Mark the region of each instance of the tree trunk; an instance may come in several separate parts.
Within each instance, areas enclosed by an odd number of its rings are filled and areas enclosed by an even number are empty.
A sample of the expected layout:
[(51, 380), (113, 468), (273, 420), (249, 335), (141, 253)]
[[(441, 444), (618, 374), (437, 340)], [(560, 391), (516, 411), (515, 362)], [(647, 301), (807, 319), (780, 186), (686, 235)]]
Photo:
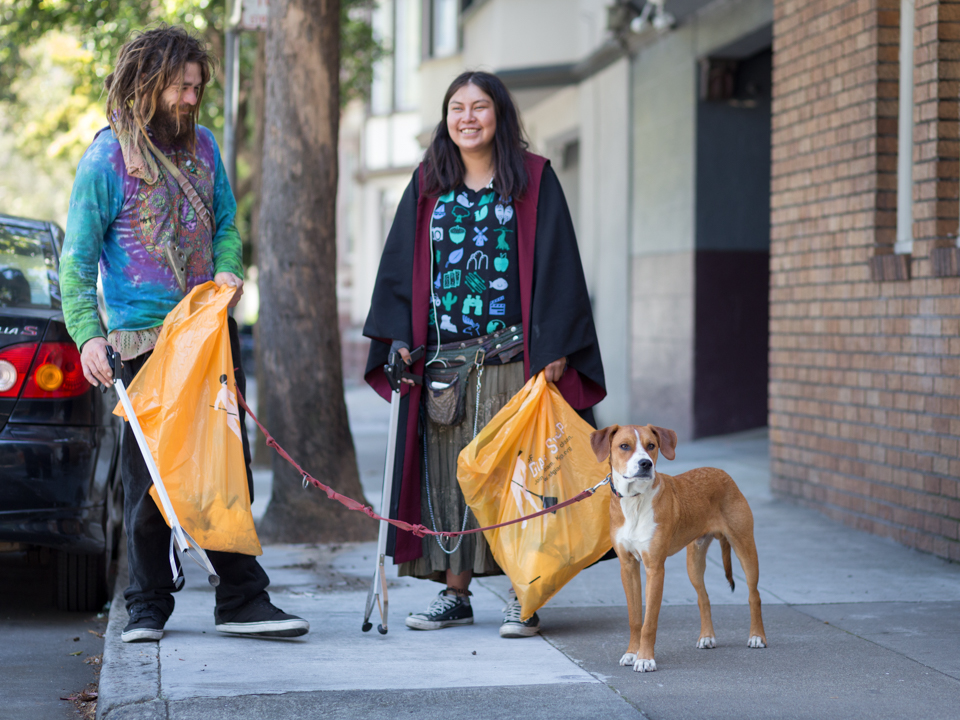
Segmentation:
[[(338, 170), (337, 148), (339, 115), (339, 0), (272, 0), (267, 40), (266, 131), (264, 143), (263, 184), (259, 248), (261, 309), (259, 318), (263, 376), (269, 401), (261, 411), (277, 441), (310, 473), (347, 496), (363, 498), (344, 398), (336, 294), (336, 242), (335, 225)], [(316, 489), (304, 490), (294, 468), (275, 455), (272, 497), (260, 527), (261, 537), (273, 542), (324, 542), (365, 540), (375, 537), (377, 525), (361, 514), (349, 511)]]

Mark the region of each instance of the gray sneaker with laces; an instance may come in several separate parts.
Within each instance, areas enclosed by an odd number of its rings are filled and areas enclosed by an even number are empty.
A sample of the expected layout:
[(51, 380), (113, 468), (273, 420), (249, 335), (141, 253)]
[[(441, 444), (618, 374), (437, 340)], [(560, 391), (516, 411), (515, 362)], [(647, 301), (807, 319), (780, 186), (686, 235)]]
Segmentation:
[(511, 591), (511, 599), (503, 609), (504, 617), (499, 630), (500, 638), (514, 638), (529, 637), (538, 634), (540, 630), (540, 622), (536, 612), (526, 621), (521, 621), (521, 605)]
[(473, 624), (473, 614), (471, 605), (468, 597), (455, 594), (448, 594), (445, 588), (431, 603), (425, 612), (411, 615), (406, 618), (405, 623), (409, 628), (417, 630), (434, 630), (452, 626)]

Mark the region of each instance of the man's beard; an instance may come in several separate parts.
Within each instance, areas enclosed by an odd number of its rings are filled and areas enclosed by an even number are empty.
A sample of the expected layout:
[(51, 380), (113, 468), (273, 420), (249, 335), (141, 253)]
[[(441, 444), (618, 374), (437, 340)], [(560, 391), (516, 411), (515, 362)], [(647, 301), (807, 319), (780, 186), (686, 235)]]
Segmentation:
[(194, 130), (194, 120), (192, 112), (180, 114), (178, 130), (177, 112), (171, 108), (158, 108), (150, 122), (149, 127), (156, 143), (168, 147), (179, 146), (192, 137)]

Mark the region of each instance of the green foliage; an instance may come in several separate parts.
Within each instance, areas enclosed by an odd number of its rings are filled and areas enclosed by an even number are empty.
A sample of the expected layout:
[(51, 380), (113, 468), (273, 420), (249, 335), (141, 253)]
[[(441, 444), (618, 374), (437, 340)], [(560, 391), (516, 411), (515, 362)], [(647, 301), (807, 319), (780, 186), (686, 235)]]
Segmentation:
[[(98, 128), (106, 126), (104, 80), (111, 70), (119, 49), (135, 33), (162, 23), (187, 26), (204, 39), (216, 59), (222, 63), (227, 0), (0, 0), (0, 137), (13, 138), (0, 144), (0, 158), (9, 167), (28, 167), (59, 178), (73, 169)], [(341, 0), (341, 107), (353, 99), (365, 99), (369, 91), (374, 63), (383, 56), (383, 49), (375, 39), (368, 19), (374, 0)], [(240, 120), (244, 121), (246, 133), (239, 129), (238, 174), (243, 181), (250, 163), (244, 161), (254, 134), (255, 113), (246, 105), (252, 94), (252, 82), (257, 54), (256, 32), (240, 34)], [(218, 66), (205, 92), (199, 120), (219, 136), (223, 128), (223, 67)], [(0, 202), (9, 194), (3, 186), (14, 187), (16, 180), (0, 170)], [(242, 208), (249, 208), (251, 201), (244, 198), (246, 183), (235, 188)], [(247, 219), (242, 211), (237, 224)]]
[(341, 108), (354, 99), (367, 100), (373, 77), (374, 64), (385, 56), (385, 48), (375, 39), (370, 19), (370, 12), (375, 3), (371, 0), (341, 0), (341, 38), (340, 61), (341, 66), (340, 87), (340, 102)]
[(222, 3), (209, 0), (5, 0), (6, 6), (0, 15), (0, 63), (6, 84), (22, 71), (23, 60), (21, 50), (30, 46), (50, 31), (59, 30), (74, 35), (90, 53), (94, 60), (88, 71), (102, 82), (118, 50), (133, 32), (163, 22), (193, 27), (201, 36), (222, 26), (223, 12)]
[[(188, 26), (205, 39), (215, 57), (222, 59), (226, 0), (4, 0), (0, 15), (0, 101), (7, 105), (9, 118), (19, 127), (17, 146), (27, 156), (75, 160), (92, 135), (70, 126), (78, 118), (83, 118), (86, 132), (91, 107), (103, 107), (103, 83), (121, 46), (136, 32), (163, 23)], [(368, 19), (372, 0), (341, 0), (341, 103), (365, 97), (370, 85), (373, 64), (383, 55), (383, 48), (375, 41)], [(215, 131), (223, 130), (223, 76), (221, 67), (206, 90), (200, 121)], [(256, 43), (253, 34), (244, 34), (241, 46), (241, 77), (250, 80), (256, 56)], [(35, 94), (39, 82), (50, 99), (37, 102)], [(56, 77), (52, 83), (47, 80), (51, 71)]]
[(21, 72), (8, 87), (9, 99), (5, 104), (7, 124), (16, 128), (16, 146), (21, 153), (46, 165), (64, 159), (74, 165), (96, 131), (106, 123), (97, 99), (93, 56), (73, 37), (57, 31), (53, 31), (19, 53), (23, 64)]
[[(8, 124), (0, 129), (9, 132), (16, 128), (16, 149), (26, 157), (49, 165), (49, 161), (64, 160), (74, 165), (97, 129), (106, 125), (103, 109), (105, 98), (103, 83), (121, 46), (137, 31), (163, 23), (183, 25), (192, 28), (210, 44), (215, 53), (221, 45), (219, 28), (223, 19), (223, 4), (209, 0), (7, 0), (0, 22), (0, 86), (6, 89), (1, 99), (7, 108)], [(200, 122), (215, 129), (222, 128), (222, 87), (215, 75), (207, 92)]]

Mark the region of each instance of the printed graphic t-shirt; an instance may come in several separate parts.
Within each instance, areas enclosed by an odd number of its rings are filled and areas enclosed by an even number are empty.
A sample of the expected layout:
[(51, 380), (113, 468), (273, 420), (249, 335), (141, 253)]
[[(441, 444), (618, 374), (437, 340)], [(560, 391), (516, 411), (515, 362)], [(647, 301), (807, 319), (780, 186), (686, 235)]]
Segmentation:
[(434, 309), (430, 321), (429, 344), (436, 343), (436, 326), (439, 322), (440, 344), (476, 338), (522, 321), (520, 297), (516, 223), (512, 197), (502, 198), (490, 187), (474, 191), (462, 185), (438, 199), (431, 221), (431, 235), (433, 254), (432, 298)]

